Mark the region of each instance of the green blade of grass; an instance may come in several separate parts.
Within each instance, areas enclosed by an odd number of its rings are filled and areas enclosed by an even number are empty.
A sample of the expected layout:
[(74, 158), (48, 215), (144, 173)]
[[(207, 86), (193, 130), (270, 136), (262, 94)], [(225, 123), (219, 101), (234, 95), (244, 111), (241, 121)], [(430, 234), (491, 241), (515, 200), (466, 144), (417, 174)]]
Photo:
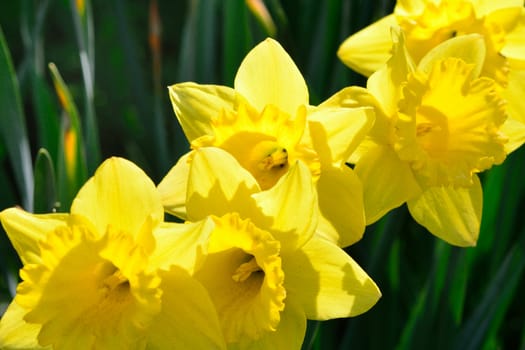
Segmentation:
[(21, 24), (22, 40), (25, 52), (24, 61), (28, 62), (26, 72), (30, 82), (31, 97), (33, 102), (34, 114), (37, 127), (38, 147), (42, 147), (48, 150), (52, 159), (57, 159), (59, 132), (59, 117), (57, 113), (57, 107), (44, 75), (45, 63), (45, 46), (44, 44), (45, 38), (43, 29), (48, 12), (49, 4), (49, 0), (45, 0), (37, 2), (26, 0), (21, 1)]
[(30, 148), (26, 128), (25, 118), (23, 113), (19, 91), (18, 83), (12, 63), (9, 51), (4, 36), (2, 29), (0, 28), (0, 104), (2, 107), (2, 114), (0, 118), (0, 132), (15, 174), (16, 183), (20, 192), (23, 207), (29, 211), (33, 211), (33, 172)]
[(224, 45), (222, 70), (223, 80), (227, 86), (233, 86), (235, 74), (242, 60), (253, 45), (253, 38), (248, 23), (248, 12), (244, 4), (245, 0), (227, 0), (223, 2), (224, 24)]
[(91, 2), (88, 0), (79, 1), (75, 0), (70, 0), (70, 4), (72, 9), (72, 14), (79, 51), (80, 60), (83, 79), (85, 116), (85, 122), (84, 126), (85, 130), (86, 160), (89, 173), (92, 173), (100, 163), (100, 150), (97, 121), (96, 120), (94, 104), (95, 65), (94, 54), (94, 40), (92, 18)]
[(55, 182), (56, 184), (53, 162), (49, 153), (47, 150), (42, 148), (39, 151), (36, 158), (34, 170), (34, 181), (35, 185), (34, 198), (34, 213), (50, 213), (55, 209), (56, 199), (57, 201)]
[(523, 244), (524, 240), (522, 238), (521, 242), (517, 242), (508, 254), (495, 275), (488, 281), (486, 289), (480, 302), (475, 311), (465, 324), (461, 331), (455, 340), (453, 345), (453, 349), (480, 349), (489, 335), (488, 331), (493, 327), (498, 328), (501, 322), (501, 318), (497, 315), (505, 312), (515, 294), (516, 288), (521, 277), (522, 278), (525, 266), (525, 253), (523, 249)]
[(429, 274), (428, 279), (411, 311), (405, 327), (403, 330), (400, 341), (396, 349), (407, 349), (420, 348), (426, 344), (430, 336), (435, 330), (434, 325), (436, 317), (438, 313), (448, 269), (448, 263), (451, 251), (451, 247), (442, 241), (436, 240), (434, 246), (434, 255), (431, 269)]
[(60, 153), (58, 161), (58, 169), (57, 174), (58, 182), (58, 187), (57, 191), (60, 202), (60, 211), (68, 210), (74, 197), (87, 178), (87, 173), (85, 153), (80, 121), (78, 111), (70, 93), (59, 72), (54, 64), (50, 62), (49, 67), (57, 95), (64, 112), (64, 116), (62, 124), (62, 136), (60, 139)]
[(186, 21), (184, 25), (182, 43), (180, 52), (178, 76), (178, 81), (195, 81), (199, 83), (217, 83), (219, 80), (217, 76), (220, 53), (220, 48), (217, 44), (216, 35), (217, 16), (218, 4), (216, 0), (203, 1), (201, 0), (191, 1)]

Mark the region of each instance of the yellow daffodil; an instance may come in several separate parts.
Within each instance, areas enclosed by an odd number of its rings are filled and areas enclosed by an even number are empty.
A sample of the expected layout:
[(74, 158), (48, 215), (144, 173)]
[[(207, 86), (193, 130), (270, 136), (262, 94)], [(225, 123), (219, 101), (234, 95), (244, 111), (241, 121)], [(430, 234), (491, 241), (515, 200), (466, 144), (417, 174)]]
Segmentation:
[(195, 272), (194, 277), (208, 289), (217, 310), (228, 349), (300, 349), (304, 337), (307, 319), (323, 320), (361, 314), (374, 305), (380, 296), (377, 286), (352, 258), (334, 243), (321, 237), (315, 232), (317, 225), (317, 199), (310, 168), (300, 161), (290, 164), (287, 172), (269, 190), (261, 191), (257, 179), (249, 172), (229, 153), (219, 148), (201, 147), (190, 154), (189, 159), (184, 160), (188, 176), (185, 213), (189, 221), (201, 220), (210, 216), (215, 224), (205, 255), (206, 259)]
[(345, 40), (338, 51), (338, 55), (345, 64), (364, 75), (368, 76), (381, 67), (390, 58), (392, 42), (389, 35), (391, 28), (400, 28), (406, 35), (406, 48), (417, 64), (431, 49), (450, 38), (476, 33), (482, 35), (485, 44), (486, 52), (480, 75), (494, 79), (508, 104), (508, 120), (501, 128), (513, 138), (505, 145), (509, 153), (525, 143), (525, 103), (523, 97), (525, 93), (525, 11), (523, 0), (496, 1), (476, 0), (398, 0), (393, 13), (381, 19)]
[(118, 158), (111, 158), (102, 164), (91, 179), (81, 189), (73, 202), (70, 214), (56, 214), (34, 215), (17, 208), (6, 209), (0, 213), (0, 219), (24, 266), (20, 273), (22, 280), (17, 289), (16, 295), (0, 322), (0, 349), (113, 349), (224, 348), (225, 344), (213, 304), (203, 286), (189, 275), (202, 258), (200, 246), (205, 243), (214, 226), (210, 220), (188, 225), (162, 222), (164, 214), (159, 195), (150, 179), (131, 162)]
[(415, 66), (405, 47), (402, 34), (394, 33), (395, 42), (392, 57), (385, 66), (370, 77), (366, 89), (354, 87), (346, 88), (332, 97), (327, 103), (331, 105), (347, 105), (362, 104), (376, 106), (376, 122), (367, 140), (359, 147), (351, 161), (356, 163), (355, 170), (363, 182), (367, 222), (372, 223), (390, 210), (406, 202), (413, 218), (435, 235), (454, 245), (464, 246), (475, 245), (479, 232), (482, 204), (482, 190), (477, 174), (504, 160), (508, 151), (504, 146), (508, 141), (513, 142), (513, 135), (506, 135), (503, 129), (507, 116), (504, 102), (495, 81), (486, 77), (480, 77), (485, 55), (484, 39), (476, 34), (453, 38), (439, 45), (431, 51)]
[[(351, 245), (362, 237), (365, 227), (362, 200), (362, 187), (352, 170), (345, 165), (346, 160), (374, 123), (372, 109), (363, 107), (351, 108), (322, 108), (310, 106), (307, 86), (301, 74), (290, 57), (276, 41), (268, 38), (250, 51), (240, 66), (235, 79), (234, 88), (214, 85), (202, 85), (190, 82), (171, 85), (169, 91), (175, 113), (193, 149), (208, 146), (219, 147), (231, 153), (256, 179), (261, 189), (271, 188), (297, 159), (303, 161), (310, 170), (319, 193), (320, 231), (341, 246)], [(168, 211), (184, 219), (186, 214), (177, 209), (183, 207), (184, 193), (172, 193)], [(184, 174), (171, 173), (170, 177), (178, 177), (177, 182), (184, 181)]]

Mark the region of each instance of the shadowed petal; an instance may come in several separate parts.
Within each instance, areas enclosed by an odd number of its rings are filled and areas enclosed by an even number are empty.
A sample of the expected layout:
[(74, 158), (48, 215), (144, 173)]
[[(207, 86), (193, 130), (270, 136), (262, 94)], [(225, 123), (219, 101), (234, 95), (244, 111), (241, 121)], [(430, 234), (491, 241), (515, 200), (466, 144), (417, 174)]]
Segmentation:
[(184, 270), (174, 266), (168, 271), (164, 271), (159, 274), (162, 280), (160, 287), (163, 291), (161, 312), (155, 317), (150, 327), (151, 331), (148, 338), (148, 349), (225, 349), (226, 345), (222, 336), (218, 318), (213, 304), (203, 286), (194, 279)]
[[(257, 193), (253, 195), (262, 214), (252, 217), (253, 222), (260, 227), (264, 227), (268, 228), (275, 238), (281, 242), (282, 250), (296, 249), (301, 246), (312, 236), (318, 221), (318, 214), (316, 208), (317, 197), (312, 182), (310, 171), (304, 163), (297, 161), (278, 182), (275, 186), (268, 190)], [(268, 218), (272, 218), (271, 223), (268, 223)]]
[(222, 149), (210, 147), (206, 147), (195, 150), (189, 174), (187, 193), (187, 214), (190, 221), (200, 220), (211, 214), (219, 216), (231, 212), (243, 212), (243, 210), (250, 210), (254, 204), (251, 200), (250, 195), (259, 191), (259, 187), (256, 181), (250, 173), (241, 167), (235, 158)]
[(420, 193), (420, 189), (408, 164), (400, 160), (391, 148), (384, 146), (377, 146), (364, 155), (356, 166), (355, 171), (363, 183), (364, 199), (366, 222), (368, 225), (376, 221), (389, 211), (401, 205), (409, 199)]
[(363, 188), (361, 182), (352, 169), (345, 166), (340, 168), (325, 169), (317, 183), (318, 194), (319, 198), (320, 217), (318, 231), (325, 234), (327, 238), (341, 247), (346, 247), (358, 241), (362, 238), (365, 228), (365, 214), (363, 200)]
[(41, 325), (37, 324), (32, 324), (26, 323), (23, 319), (28, 311), (17, 304), (15, 299), (9, 306), (0, 320), (0, 348), (6, 350), (47, 349), (51, 349), (51, 347), (43, 347), (38, 344), (37, 336), (39, 331), (40, 331)]
[(165, 211), (182, 219), (186, 219), (187, 216), (186, 211), (186, 203), (187, 187), (190, 165), (190, 157), (191, 153), (187, 153), (181, 157), (173, 167), (169, 171), (162, 180), (157, 187), (160, 194), (161, 200), (164, 207)]

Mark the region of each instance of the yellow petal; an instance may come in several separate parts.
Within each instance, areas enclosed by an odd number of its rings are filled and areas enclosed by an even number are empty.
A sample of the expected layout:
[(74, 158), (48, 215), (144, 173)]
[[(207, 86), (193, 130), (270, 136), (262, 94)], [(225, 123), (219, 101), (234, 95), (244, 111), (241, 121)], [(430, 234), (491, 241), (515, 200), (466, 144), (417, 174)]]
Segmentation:
[(518, 121), (514, 119), (509, 119), (502, 125), (501, 130), (509, 140), (505, 145), (505, 153), (509, 154), (514, 151), (518, 148), (525, 143), (525, 124)]
[[(504, 56), (512, 60), (520, 60), (522, 66), (525, 58), (525, 10), (522, 3), (519, 9), (520, 13), (518, 18), (517, 23), (513, 23), (514, 26), (506, 36), (505, 34), (505, 44), (501, 51)], [(514, 67), (511, 62), (511, 67), (515, 68)], [(525, 67), (521, 66), (520, 68), (524, 69)]]
[(234, 108), (236, 97), (236, 92), (232, 89), (228, 87), (215, 85), (202, 85), (191, 82), (170, 85), (169, 90), (170, 97), (174, 111), (178, 119), (189, 142), (203, 135), (213, 135), (211, 126), (211, 122), (223, 109), (230, 110)]
[(424, 191), (422, 195), (408, 202), (408, 207), (413, 218), (436, 236), (453, 245), (465, 247), (466, 246), (475, 246), (479, 233), (482, 210), (482, 189), (478, 177), (474, 175), (473, 178), (474, 184), (470, 187), (466, 188), (458, 187), (432, 187)]
[(30, 324), (22, 320), (27, 313), (27, 310), (18, 305), (15, 300), (10, 304), (0, 320), (0, 349), (9, 350), (48, 349), (52, 349), (49, 347), (43, 347), (38, 344), (37, 336), (41, 326), (37, 324)]
[[(375, 140), (380, 143), (389, 143), (393, 135), (394, 126), (392, 118), (388, 116), (386, 112), (375, 96), (370, 93), (367, 89), (359, 87), (353, 86), (341, 90), (322, 103), (319, 107), (342, 107), (353, 108), (365, 106), (374, 108), (375, 116), (373, 126), (369, 133), (370, 138)], [(365, 153), (367, 148), (363, 149), (363, 144), (367, 141), (366, 138), (352, 154), (349, 159), (351, 163), (357, 162), (361, 155)]]
[(395, 13), (398, 15), (402, 15), (407, 16), (414, 15), (422, 11), (423, 11), (425, 4), (426, 6), (426, 1), (424, 0), (398, 0), (395, 9)]
[(267, 104), (273, 104), (290, 115), (295, 115), (299, 106), (304, 105), (308, 105), (309, 100), (307, 87), (303, 77), (293, 61), (279, 43), (272, 39), (268, 38), (250, 51), (244, 59), (239, 68), (234, 82), (235, 90), (247, 99), (251, 105), (261, 112)]
[(358, 264), (339, 247), (321, 238), (314, 237), (298, 252), (294, 252), (293, 256), (283, 255), (283, 267), (286, 276), (285, 285), (288, 292), (288, 298), (300, 302), (308, 319), (324, 320), (333, 318), (348, 317), (359, 315), (367, 311), (377, 302), (381, 295), (380, 291), (374, 282), (361, 268)]
[(190, 165), (190, 152), (181, 157), (173, 167), (169, 171), (156, 188), (160, 194), (161, 200), (165, 211), (182, 219), (186, 219), (186, 197), (187, 187)]
[(349, 157), (366, 135), (371, 128), (374, 122), (374, 110), (368, 107), (354, 108), (317, 108), (308, 117), (308, 125), (312, 144), (320, 159), (322, 166), (343, 166)]
[(497, 1), (489, 0), (475, 0), (472, 2), (476, 5), (474, 7), (476, 11), (477, 16), (480, 17), (488, 14), (499, 9), (502, 9), (512, 7), (523, 7), (523, 0), (501, 0)]
[(364, 155), (356, 165), (355, 170), (363, 184), (365, 212), (367, 225), (376, 221), (389, 211), (401, 205), (409, 199), (419, 194), (420, 190), (419, 186), (416, 181), (408, 164), (400, 160), (394, 150), (387, 146), (377, 146)]
[(476, 34), (471, 34), (469, 35), (463, 35), (445, 41), (428, 52), (421, 60), (418, 66), (418, 70), (424, 71), (427, 74), (431, 72), (435, 63), (448, 57), (455, 57), (461, 59), (467, 63), (475, 65), (472, 73), (474, 77), (479, 76), (485, 60), (486, 50), (483, 36)]
[(103, 234), (109, 225), (116, 229), (126, 232), (137, 238), (144, 223), (151, 216), (153, 227), (163, 221), (164, 213), (159, 194), (151, 180), (141, 169), (131, 162), (122, 158), (113, 157), (106, 160), (80, 190), (72, 204), (71, 214), (77, 214), (86, 217), (95, 225), (99, 234)]
[(386, 65), (371, 75), (367, 82), (367, 89), (382, 103), (382, 110), (384, 110), (387, 116), (391, 116), (395, 114), (398, 108), (398, 102), (400, 97), (402, 85), (406, 81), (407, 75), (415, 70), (415, 65), (405, 46), (405, 37), (401, 31), (398, 29), (391, 32), (393, 46), (392, 49), (393, 53)]
[(317, 184), (318, 198), (319, 196), (320, 219), (317, 231), (336, 244), (341, 247), (346, 247), (358, 241), (362, 238), (365, 228), (365, 214), (363, 200), (363, 188), (361, 182), (354, 172), (346, 166), (340, 168), (324, 169)]
[(374, 72), (378, 70), (382, 65), (386, 63), (391, 54), (392, 42), (390, 34), (391, 27), (396, 27), (398, 26), (394, 15), (389, 15), (347, 38), (341, 45), (337, 53), (338, 57), (349, 67), (362, 75), (369, 76)]
[(525, 71), (518, 71), (512, 70), (509, 75), (509, 83), (507, 87), (503, 92), (503, 96), (507, 101), (507, 109), (509, 117), (503, 125), (501, 130), (509, 140), (505, 147), (507, 153), (510, 153), (522, 145), (525, 141), (525, 112), (525, 101), (524, 97), (525, 87)]
[(40, 251), (39, 242), (44, 240), (48, 234), (54, 231), (56, 227), (67, 225), (68, 214), (41, 214), (37, 215), (29, 213), (17, 208), (9, 208), (0, 212), (0, 219), (5, 230), (13, 246), (24, 264), (40, 262)]
[(215, 308), (207, 292), (202, 285), (194, 279), (184, 270), (174, 266), (168, 271), (159, 272), (162, 280), (160, 287), (164, 292), (162, 296), (162, 310), (151, 322), (148, 340), (148, 349), (225, 349), (226, 347)]
[(253, 196), (257, 203), (261, 214), (254, 213), (251, 218), (258, 227), (262, 227), (270, 231), (276, 239), (280, 241), (282, 250), (293, 250), (303, 245), (313, 234), (318, 222), (318, 214), (316, 206), (317, 198), (309, 169), (301, 162), (296, 162), (282, 178), (278, 182), (275, 186), (268, 190), (254, 194)]
[(189, 221), (198, 221), (211, 214), (219, 216), (231, 212), (244, 212), (253, 210), (255, 203), (249, 195), (260, 191), (256, 181), (250, 173), (242, 168), (235, 158), (222, 149), (210, 147), (204, 147), (194, 151), (190, 170), (187, 191), (187, 213)]
[(306, 330), (306, 317), (300, 305), (292, 299), (287, 299), (285, 308), (283, 312), (281, 312), (281, 318), (277, 330), (273, 332), (268, 332), (262, 335), (261, 337), (254, 341), (248, 339), (238, 343), (228, 344), (228, 349), (233, 350), (256, 349), (264, 350), (267, 349), (279, 350), (300, 349), (303, 342)]
[(205, 256), (208, 238), (214, 227), (212, 219), (206, 219), (195, 223), (178, 224), (174, 223), (164, 223), (155, 230), (154, 234), (156, 242), (156, 249), (150, 257), (150, 268), (158, 268), (168, 270), (172, 265), (176, 265), (191, 273), (201, 265)]

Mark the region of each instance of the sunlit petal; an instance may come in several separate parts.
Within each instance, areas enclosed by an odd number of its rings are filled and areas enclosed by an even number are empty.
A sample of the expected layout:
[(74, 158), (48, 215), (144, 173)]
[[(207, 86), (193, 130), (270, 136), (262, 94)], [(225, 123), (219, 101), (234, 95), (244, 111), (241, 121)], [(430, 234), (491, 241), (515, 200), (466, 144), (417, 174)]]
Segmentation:
[(144, 222), (151, 217), (153, 227), (164, 219), (164, 211), (160, 201), (160, 196), (155, 186), (148, 176), (141, 169), (131, 162), (122, 158), (113, 157), (105, 161), (97, 170), (92, 178), (88, 180), (76, 196), (71, 208), (71, 214), (78, 214), (88, 218), (95, 226), (100, 234), (104, 233), (108, 225), (137, 237)]
[(318, 237), (314, 237), (302, 248), (300, 253), (294, 254), (293, 258), (287, 259), (287, 255), (283, 255), (283, 265), (286, 275), (285, 284), (289, 293), (289, 297), (301, 303), (308, 318), (322, 320), (333, 318), (356, 316), (369, 310), (378, 300), (381, 294), (375, 283), (361, 268), (355, 261), (342, 250), (332, 243)]
[(211, 134), (211, 121), (218, 116), (223, 109), (232, 110), (234, 107), (236, 99), (236, 92), (232, 88), (216, 85), (201, 85), (191, 82), (174, 84), (169, 87), (170, 98), (172, 103), (173, 108), (186, 136), (190, 142), (199, 137)]
[(236, 90), (250, 102), (259, 112), (263, 110), (266, 105), (272, 104), (291, 115), (295, 115), (299, 106), (304, 105), (308, 105), (309, 100), (307, 87), (302, 75), (293, 61), (279, 43), (272, 39), (268, 38), (250, 51), (241, 64), (237, 73), (234, 84)]
[(23, 264), (34, 263), (40, 261), (40, 251), (39, 242), (45, 239), (48, 234), (52, 232), (58, 227), (66, 225), (69, 215), (67, 214), (42, 214), (36, 215), (17, 208), (10, 208), (0, 212), (0, 219), (5, 230), (11, 242), (21, 259)]
[(465, 188), (451, 187), (432, 187), (425, 190), (422, 195), (412, 200), (408, 201), (408, 207), (413, 218), (419, 223), (428, 229), (431, 233), (453, 245), (462, 246), (475, 246), (478, 237), (482, 211), (482, 192), (481, 185), (477, 176), (474, 176), (474, 184), (470, 187)]
[(362, 75), (369, 76), (380, 68), (388, 59), (391, 53), (392, 42), (390, 34), (391, 27), (398, 25), (393, 14), (385, 17), (347, 38), (341, 45), (337, 53), (338, 57), (349, 67)]

